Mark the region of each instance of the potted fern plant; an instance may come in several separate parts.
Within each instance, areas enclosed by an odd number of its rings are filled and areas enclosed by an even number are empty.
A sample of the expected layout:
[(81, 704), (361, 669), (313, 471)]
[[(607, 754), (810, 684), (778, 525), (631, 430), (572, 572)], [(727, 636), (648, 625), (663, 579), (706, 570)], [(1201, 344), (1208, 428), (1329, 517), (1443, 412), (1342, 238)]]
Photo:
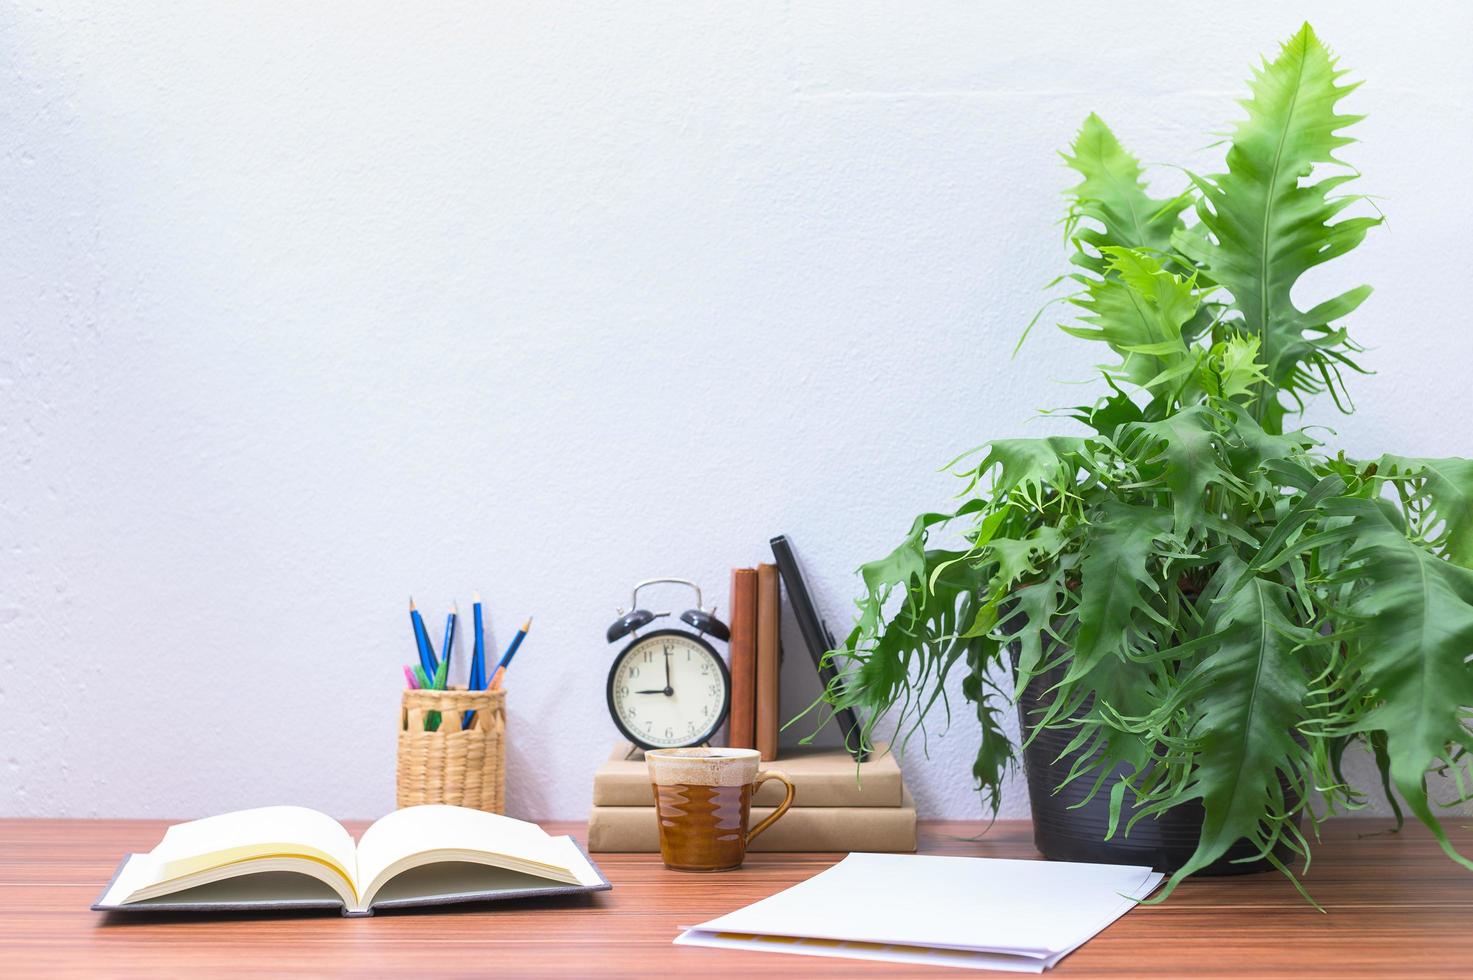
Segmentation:
[[(1289, 860), (1310, 855), (1309, 825), (1365, 802), (1342, 776), (1341, 757), (1357, 742), (1372, 750), (1393, 808), (1393, 789), (1457, 863), (1473, 868), (1448, 842), (1427, 792), (1428, 771), (1455, 768), (1473, 743), (1473, 460), (1397, 457), (1351, 460), (1292, 423), (1311, 397), (1323, 395), (1348, 412), (1344, 378), (1361, 370), (1344, 321), (1371, 292), (1364, 285), (1301, 309), (1290, 294), (1303, 274), (1352, 250), (1380, 220), (1346, 184), (1356, 175), (1338, 157), (1357, 118), (1340, 112), (1345, 72), (1307, 24), (1256, 70), (1219, 174), (1187, 174), (1178, 196), (1149, 198), (1140, 166), (1096, 115), (1088, 117), (1064, 160), (1082, 177), (1069, 193), (1071, 336), (1107, 346), (1117, 359), (1103, 370), (1104, 397), (1072, 411), (1079, 435), (991, 441), (951, 464), (964, 481), (958, 508), (921, 515), (891, 555), (865, 565), (857, 626), (831, 657), (842, 673), (823, 699), (866, 713), (866, 739), (884, 714), (911, 732), (944, 697), (943, 684), (957, 671), (982, 733), (973, 775), (994, 808), (1015, 752), (999, 721), (1017, 699), (1038, 842), (1048, 856), (1151, 862), (1173, 871), (1167, 891), (1191, 873), (1270, 865), (1293, 877)], [(932, 541), (946, 526), (961, 532), (949, 548)]]

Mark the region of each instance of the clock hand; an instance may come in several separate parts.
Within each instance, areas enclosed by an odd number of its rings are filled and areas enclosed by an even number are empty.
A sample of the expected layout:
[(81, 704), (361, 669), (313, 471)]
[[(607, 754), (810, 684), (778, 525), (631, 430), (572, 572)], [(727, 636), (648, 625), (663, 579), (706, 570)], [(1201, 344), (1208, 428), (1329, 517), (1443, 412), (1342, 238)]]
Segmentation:
[(663, 694), (667, 693), (667, 689), (647, 689), (645, 690), (638, 690), (632, 693), (641, 694)]

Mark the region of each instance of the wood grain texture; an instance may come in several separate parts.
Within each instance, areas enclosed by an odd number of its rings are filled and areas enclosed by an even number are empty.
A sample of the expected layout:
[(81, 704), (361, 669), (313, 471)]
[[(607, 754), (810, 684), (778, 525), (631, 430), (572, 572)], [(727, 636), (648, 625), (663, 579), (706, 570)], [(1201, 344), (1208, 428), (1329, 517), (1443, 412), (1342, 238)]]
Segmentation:
[[(968, 971), (900, 969), (859, 961), (675, 947), (677, 928), (722, 914), (809, 877), (840, 858), (835, 854), (753, 854), (741, 871), (717, 875), (686, 875), (664, 870), (657, 855), (597, 855), (615, 890), (581, 898), (544, 900), (513, 909), (489, 905), (435, 913), (401, 912), (360, 919), (282, 914), (236, 918), (102, 915), (88, 909), (124, 852), (150, 849), (168, 824), (157, 821), (60, 821), (0, 820), (0, 974), (7, 977), (346, 976), (646, 977), (650, 976), (759, 977), (969, 976)], [(1276, 874), (1189, 881), (1164, 905), (1136, 909), (1055, 968), (1060, 977), (1468, 977), (1473, 970), (1473, 875), (1451, 864), (1421, 828), (1383, 835), (1381, 820), (1330, 823), (1307, 882), (1329, 914), (1314, 911)], [(922, 824), (923, 852), (1022, 859), (1036, 857), (1027, 822), (999, 822), (977, 841), (978, 822)], [(1463, 851), (1473, 850), (1473, 829), (1461, 825), (1451, 829)], [(581, 824), (547, 824), (550, 831), (583, 836)]]

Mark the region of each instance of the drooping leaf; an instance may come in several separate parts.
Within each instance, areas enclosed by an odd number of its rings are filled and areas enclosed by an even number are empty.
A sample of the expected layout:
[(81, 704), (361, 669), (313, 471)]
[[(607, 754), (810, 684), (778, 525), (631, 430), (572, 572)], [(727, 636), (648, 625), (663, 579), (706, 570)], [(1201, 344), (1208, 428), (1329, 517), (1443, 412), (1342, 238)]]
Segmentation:
[(1306, 754), (1295, 738), (1309, 690), (1309, 677), (1298, 650), (1320, 639), (1314, 632), (1295, 624), (1286, 587), (1263, 577), (1255, 577), (1221, 603), (1208, 632), (1215, 639), (1206, 656), (1184, 680), (1171, 707), (1186, 710), (1192, 719), (1184, 727), (1195, 742), (1195, 763), (1185, 787), (1167, 800), (1173, 807), (1194, 798), (1200, 800), (1206, 812), (1197, 850), (1172, 877), (1169, 888), (1224, 855), (1239, 839), (1251, 839), (1267, 852), (1281, 838), (1293, 804), (1283, 793), (1281, 778), (1300, 791), (1305, 786)]
[(1351, 588), (1344, 610), (1357, 626), (1346, 644), (1348, 665), (1354, 672), (1348, 702), (1362, 696), (1370, 706), (1367, 712), (1344, 723), (1344, 732), (1384, 733), (1388, 770), (1394, 785), (1415, 815), (1432, 830), (1449, 856), (1471, 869), (1473, 862), (1456, 853), (1432, 810), (1425, 783), (1426, 771), (1440, 761), (1451, 762), (1457, 752), (1473, 749), (1473, 734), (1468, 730), (1473, 703), (1473, 572), (1438, 558), (1403, 533), (1379, 501), (1342, 498), (1329, 510), (1352, 519), (1360, 534), (1335, 580)]
[(1242, 103), (1248, 115), (1234, 130), (1225, 172), (1194, 179), (1201, 195), (1195, 210), (1206, 235), (1177, 234), (1174, 244), (1230, 294), (1238, 331), (1259, 337), (1269, 385), (1259, 386), (1254, 411), (1271, 433), (1281, 431), (1286, 406), (1279, 397), (1280, 388), (1293, 400), (1324, 387), (1320, 379), (1348, 360), (1346, 336), (1332, 324), (1352, 312), (1370, 292), (1361, 286), (1301, 312), (1294, 303), (1291, 292), (1304, 272), (1352, 249), (1379, 217), (1337, 217), (1360, 196), (1335, 193), (1354, 173), (1341, 173), (1310, 181), (1318, 166), (1341, 165), (1334, 152), (1353, 141), (1340, 132), (1361, 117), (1339, 113), (1337, 103), (1356, 86), (1337, 81), (1345, 74), (1307, 23), (1282, 48), (1277, 58), (1256, 69), (1249, 98)]
[[(959, 626), (970, 616), (973, 621), (957, 641), (965, 657), (966, 673), (962, 680), (962, 692), (965, 699), (973, 704), (981, 735), (972, 770), (975, 783), (987, 797), (989, 807), (995, 812), (1000, 805), (1002, 784), (1006, 774), (1015, 763), (1015, 750), (1001, 719), (1010, 706), (1005, 692), (999, 689), (991, 674), (1001, 666), (1002, 644), (990, 634), (990, 627), (996, 623), (995, 607), (981, 606), (979, 580), (974, 578), (953, 584), (964, 606), (980, 606), (974, 616), (969, 609), (963, 611)], [(989, 629), (981, 628), (985, 620)]]
[(977, 648), (968, 650), (968, 674), (963, 680), (963, 696), (974, 706), (982, 737), (972, 767), (973, 778), (986, 796), (991, 810), (996, 811), (1001, 803), (1001, 787), (1006, 773), (1015, 763), (1014, 747), (1001, 720), (1009, 706), (1005, 697), (986, 679), (988, 673), (995, 665), (987, 651)]
[(1377, 475), (1383, 477), (1406, 476), (1413, 485), (1409, 494), (1412, 504), (1418, 508), (1425, 528), (1437, 532), (1432, 543), (1442, 548), (1450, 560), (1465, 567), (1473, 567), (1473, 460), (1462, 458), (1419, 458), (1385, 455), (1377, 463)]
[(974, 767), (981, 785), (995, 796), (1013, 753), (998, 719), (1005, 697), (984, 679), (1001, 648), (987, 628), (995, 622), (996, 609), (983, 599), (994, 570), (989, 564), (969, 561), (967, 552), (925, 551), (920, 590), (881, 627), (864, 630), (865, 615), (840, 650), (830, 654), (831, 661), (842, 664), (840, 683), (826, 692), (829, 703), (837, 707), (857, 707), (865, 715), (863, 737), (866, 744), (886, 708), (896, 708), (894, 749), (903, 755), (908, 740), (938, 702), (944, 706), (946, 679), (959, 662), (967, 666), (962, 694), (975, 705), (985, 738)]
[(864, 633), (872, 632), (878, 628), (880, 612), (893, 590), (898, 588), (907, 593), (924, 585), (926, 570), (926, 546), (928, 529), (951, 519), (955, 515), (938, 512), (929, 512), (916, 518), (904, 539), (884, 558), (866, 563), (858, 569), (867, 589), (867, 599), (860, 603), (864, 616), (857, 628)]

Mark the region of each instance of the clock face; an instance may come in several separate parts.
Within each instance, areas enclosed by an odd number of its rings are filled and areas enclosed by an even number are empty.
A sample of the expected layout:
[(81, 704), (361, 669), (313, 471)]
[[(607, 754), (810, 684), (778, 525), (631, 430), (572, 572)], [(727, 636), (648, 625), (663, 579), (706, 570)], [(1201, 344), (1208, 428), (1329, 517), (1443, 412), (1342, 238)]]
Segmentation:
[(708, 741), (725, 718), (729, 704), (730, 684), (727, 668), (715, 650), (699, 636), (679, 630), (659, 630), (636, 639), (617, 656), (609, 674), (607, 695), (610, 711), (622, 734), (643, 748), (684, 747)]

